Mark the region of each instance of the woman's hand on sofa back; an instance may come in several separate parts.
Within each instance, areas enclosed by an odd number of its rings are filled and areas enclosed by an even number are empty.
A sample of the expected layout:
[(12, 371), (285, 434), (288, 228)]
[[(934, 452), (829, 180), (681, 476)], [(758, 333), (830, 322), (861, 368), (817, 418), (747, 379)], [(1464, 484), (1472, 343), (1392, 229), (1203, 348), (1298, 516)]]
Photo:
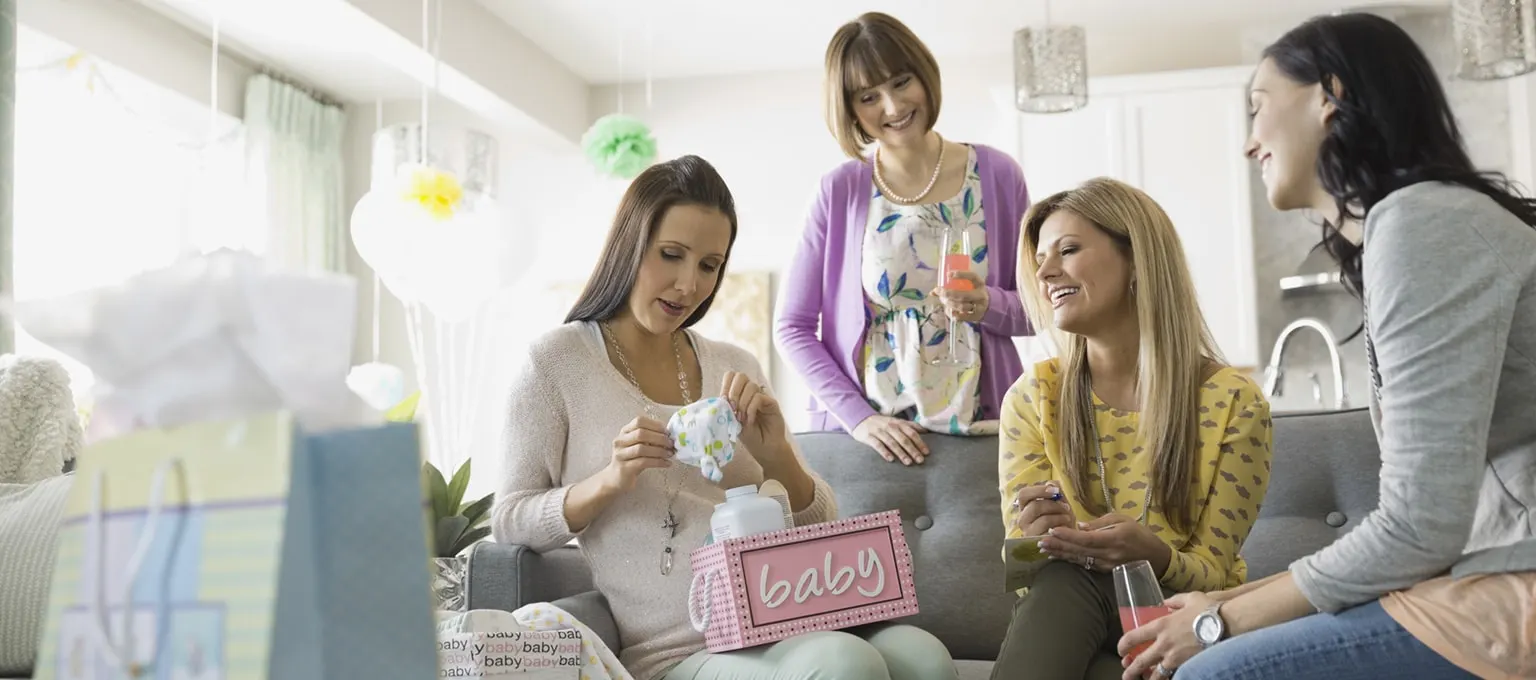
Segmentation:
[(904, 465), (921, 464), (929, 453), (929, 449), (923, 441), (920, 435), (927, 430), (912, 422), (878, 414), (865, 419), (856, 426), (851, 434), (858, 441), (874, 449), (881, 457), (890, 463), (899, 458)]

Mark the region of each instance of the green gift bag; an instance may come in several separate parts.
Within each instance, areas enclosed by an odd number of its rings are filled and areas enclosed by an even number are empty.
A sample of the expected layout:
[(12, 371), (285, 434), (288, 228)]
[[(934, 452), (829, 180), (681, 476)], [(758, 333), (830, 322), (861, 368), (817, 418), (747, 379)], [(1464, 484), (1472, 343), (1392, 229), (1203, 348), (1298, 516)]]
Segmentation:
[(411, 424), (304, 434), (285, 413), (139, 432), (96, 444), (81, 454), (59, 536), (56, 564), (35, 674), (37, 680), (311, 680), (346, 678), (434, 679), (437, 667), (418, 432)]

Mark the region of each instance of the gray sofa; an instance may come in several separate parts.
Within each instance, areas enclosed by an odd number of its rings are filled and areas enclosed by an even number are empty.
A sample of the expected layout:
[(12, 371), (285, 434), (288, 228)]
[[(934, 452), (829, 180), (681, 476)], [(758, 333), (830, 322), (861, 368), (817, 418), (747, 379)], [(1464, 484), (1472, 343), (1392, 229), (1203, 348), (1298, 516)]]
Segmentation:
[[(925, 465), (908, 468), (886, 462), (844, 434), (809, 433), (796, 436), (812, 466), (832, 484), (843, 516), (899, 509), (914, 557), (920, 614), (904, 620), (932, 632), (948, 646), (965, 679), (986, 678), (1007, 628), (1014, 597), (1005, 591), (1000, 551), (1003, 535), (997, 486), (997, 439), (970, 439), (928, 435), (933, 454)], [(1379, 455), (1367, 410), (1276, 415), (1272, 484), (1256, 527), (1244, 550), (1252, 580), (1283, 570), (1293, 560), (1327, 545), (1352, 527), (1376, 506)], [(521, 546), (482, 542), (470, 552), (467, 585), (468, 607), (511, 610), (530, 602), (555, 601), (590, 626), (614, 649), (619, 637), (601, 595), (596, 592), (578, 550), (569, 546), (540, 555)]]

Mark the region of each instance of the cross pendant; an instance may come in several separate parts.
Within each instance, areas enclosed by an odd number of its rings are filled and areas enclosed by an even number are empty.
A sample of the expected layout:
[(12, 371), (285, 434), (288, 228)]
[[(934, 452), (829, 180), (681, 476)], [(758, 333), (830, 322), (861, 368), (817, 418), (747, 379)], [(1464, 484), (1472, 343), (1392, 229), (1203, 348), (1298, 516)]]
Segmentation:
[(670, 534), (669, 538), (675, 538), (679, 524), (675, 519), (675, 517), (671, 511), (668, 511), (667, 518), (662, 525), (664, 529), (668, 530)]

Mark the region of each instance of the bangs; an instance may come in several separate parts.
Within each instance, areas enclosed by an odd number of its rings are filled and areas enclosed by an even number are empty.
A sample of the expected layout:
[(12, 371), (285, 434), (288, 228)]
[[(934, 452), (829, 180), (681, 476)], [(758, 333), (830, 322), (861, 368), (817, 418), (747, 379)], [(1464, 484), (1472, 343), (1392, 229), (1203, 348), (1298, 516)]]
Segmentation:
[(842, 65), (844, 92), (850, 95), (882, 84), (901, 74), (915, 72), (915, 59), (902, 48), (898, 40), (876, 40), (867, 34), (857, 38), (848, 48)]

